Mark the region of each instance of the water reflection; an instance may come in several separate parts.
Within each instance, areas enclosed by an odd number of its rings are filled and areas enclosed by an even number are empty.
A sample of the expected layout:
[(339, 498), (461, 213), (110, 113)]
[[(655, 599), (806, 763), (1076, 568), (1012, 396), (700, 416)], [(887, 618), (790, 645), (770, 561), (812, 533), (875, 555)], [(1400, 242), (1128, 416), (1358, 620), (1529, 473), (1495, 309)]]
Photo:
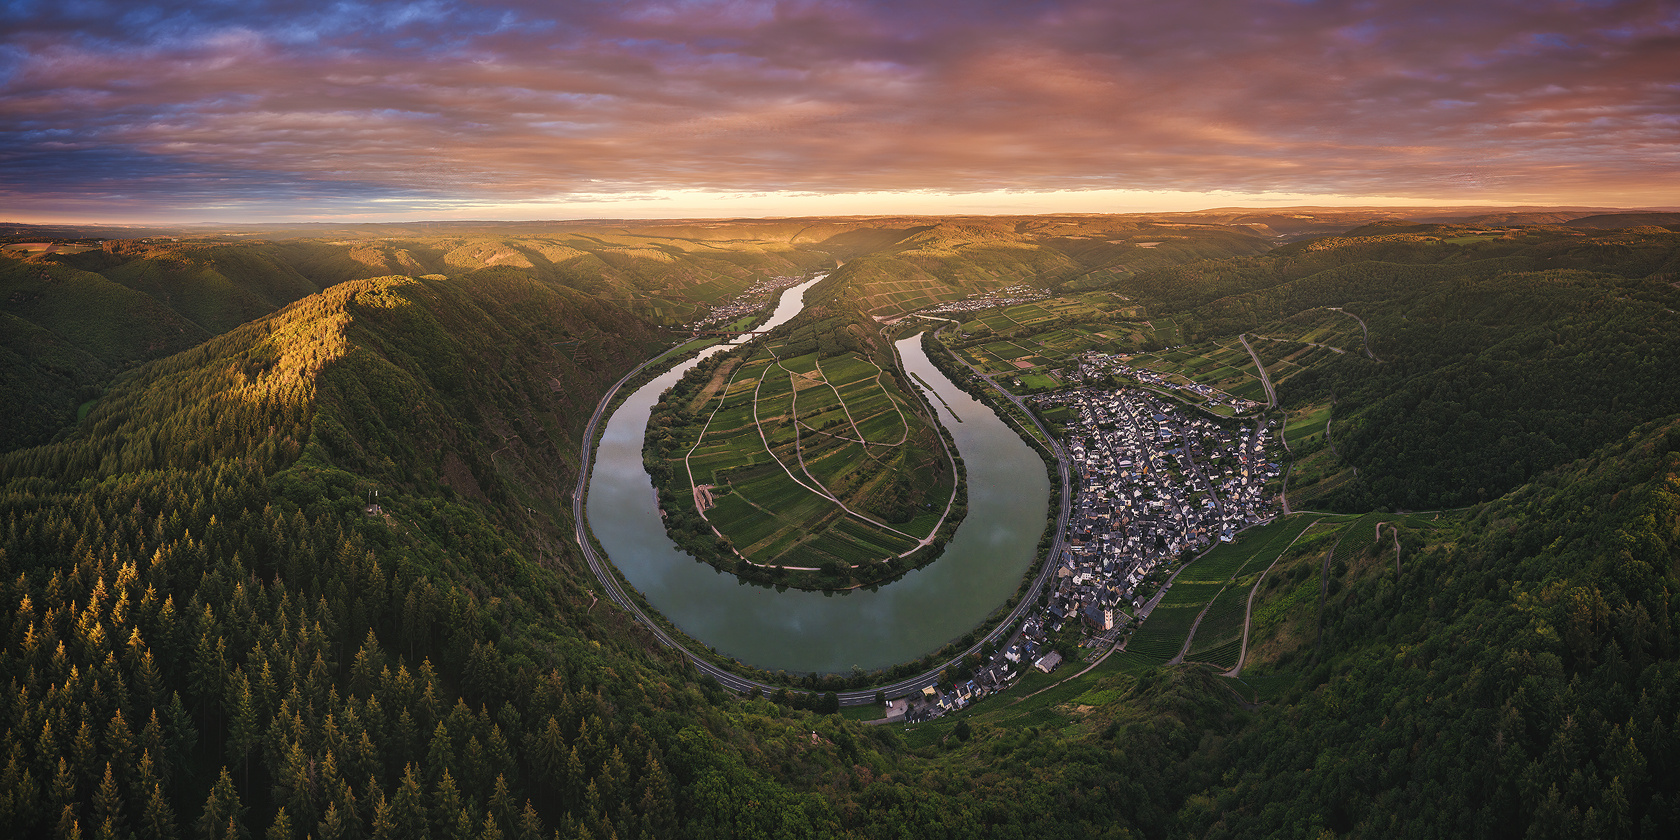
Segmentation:
[[(793, 671), (845, 672), (856, 666), (868, 670), (914, 659), (971, 630), (1014, 592), (1030, 563), (1046, 522), (1050, 486), (1041, 460), (993, 412), (954, 386), (927, 360), (917, 337), (896, 342), (906, 370), (921, 389), (931, 384), (938, 397), (930, 398), (965, 461), (969, 479), (969, 514), (939, 560), (892, 583), (843, 593), (823, 593), (750, 585), (680, 552), (669, 540), (658, 515), (655, 492), (641, 462), (642, 441), (651, 407), (698, 359), (682, 364), (633, 393), (609, 419), (600, 443), (589, 490), (587, 517), (608, 556), (649, 602), (692, 637), (755, 667)], [(797, 315), (810, 282), (784, 292), (772, 325)]]

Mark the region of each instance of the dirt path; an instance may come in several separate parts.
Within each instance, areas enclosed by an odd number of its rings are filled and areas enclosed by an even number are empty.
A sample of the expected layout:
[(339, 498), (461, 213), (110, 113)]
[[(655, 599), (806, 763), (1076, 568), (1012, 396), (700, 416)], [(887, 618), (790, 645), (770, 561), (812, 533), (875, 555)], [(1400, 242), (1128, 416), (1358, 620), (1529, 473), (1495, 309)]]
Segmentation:
[[(819, 359), (814, 361), (817, 380), (828, 386), (834, 394), (856, 437), (851, 438), (819, 430), (800, 420), (796, 411), (794, 420), (797, 424), (817, 434), (821, 434), (835, 439), (856, 442), (863, 446), (865, 455), (878, 461), (879, 457), (870, 452), (870, 447), (882, 446), (889, 447), (900, 447), (908, 441), (908, 423), (898, 402), (888, 394), (890, 403), (898, 414), (903, 431), (900, 441), (891, 443), (870, 441), (866, 439), (852, 414), (846, 401), (837, 388), (826, 376), (822, 370)], [(887, 392), (881, 380), (884, 371), (877, 365), (870, 364), (878, 369), (874, 379), (878, 389)], [(811, 376), (807, 374), (796, 374), (789, 370), (790, 376), (800, 376), (811, 382)]]
[(1260, 587), (1268, 574), (1285, 553), (1309, 531), (1323, 520), (1317, 519), (1300, 532), (1294, 540), (1280, 552), (1262, 573), (1251, 588), (1246, 604), (1243, 628), (1243, 636), (1238, 659), (1234, 667), (1229, 671), (1222, 673), (1221, 676), (1236, 678), (1240, 676), (1245, 663), (1250, 634), (1253, 603)]
[(1325, 307), (1329, 310), (1339, 312), (1355, 319), (1361, 325), (1365, 353), (1369, 358), (1380, 363), (1383, 361), (1375, 356), (1370, 349), (1369, 343), (1368, 326), (1360, 317), (1339, 307)]
[(719, 412), (727, 400), (729, 387), (740, 370), (747, 366), (743, 363), (736, 365), (729, 378), (718, 393), (718, 405), (709, 416), (706, 423), (697, 437), (695, 443), (685, 455), (684, 460), (685, 468), (691, 488), (693, 488), (697, 510), (702, 519), (709, 521), (704, 512), (712, 505), (709, 490), (705, 495), (705, 505), (701, 501), (701, 491), (695, 482), (690, 459), (694, 451), (698, 448), (717, 413)]
[(1377, 522), (1375, 530), (1375, 541), (1380, 542), (1382, 528), (1385, 524), (1390, 528), (1395, 552), (1395, 563), (1397, 575), (1403, 573), (1401, 565), (1400, 556), (1401, 551), (1398, 536), (1398, 528), (1395, 523), (1387, 522)]
[[(764, 377), (760, 377), (754, 391), (753, 404), (753, 420), (766, 452), (791, 480), (803, 488), (832, 502), (848, 514), (867, 523), (913, 540), (917, 538), (884, 524), (853, 510), (825, 489), (820, 489), (800, 480), (782, 459), (776, 456), (768, 440), (768, 436), (759, 413), (759, 399)], [(801, 459), (801, 471), (805, 470)]]
[(1245, 334), (1240, 334), (1239, 339), (1250, 355), (1259, 373), (1260, 378), (1268, 396), (1267, 409), (1276, 409), (1277, 400), (1275, 391), (1268, 374), (1255, 350)]
[(1179, 652), (1165, 664), (1170, 665), (1177, 665), (1182, 663), (1190, 648), (1194, 637), (1201, 621), (1214, 602), (1224, 590), (1224, 587), (1209, 600), (1198, 614), (1191, 627)]
[[(837, 387), (830, 381), (822, 370), (819, 358), (812, 359), (817, 378), (833, 392), (842, 410), (858, 441), (863, 445), (865, 454), (875, 458), (869, 450), (870, 442), (866, 440), (844, 399), (840, 394)], [(798, 416), (796, 411), (794, 420), (798, 423)], [(797, 398), (797, 388), (795, 388), (795, 398)]]

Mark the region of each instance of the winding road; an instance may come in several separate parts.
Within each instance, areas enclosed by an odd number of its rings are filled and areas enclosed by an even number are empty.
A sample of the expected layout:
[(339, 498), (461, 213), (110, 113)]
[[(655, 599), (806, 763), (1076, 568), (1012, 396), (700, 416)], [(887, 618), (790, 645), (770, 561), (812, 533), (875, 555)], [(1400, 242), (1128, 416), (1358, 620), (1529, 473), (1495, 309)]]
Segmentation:
[(1260, 378), (1268, 396), (1268, 409), (1276, 408), (1277, 402), (1275, 391), (1268, 374), (1262, 363), (1258, 354), (1248, 340), (1246, 334), (1239, 335), (1239, 339), (1251, 356), (1258, 371)]
[(1377, 362), (1382, 363), (1380, 359), (1374, 355), (1370, 348), (1369, 341), (1368, 327), (1366, 323), (1363, 319), (1353, 313), (1347, 311), (1341, 307), (1325, 307), (1331, 311), (1335, 311), (1353, 318), (1358, 321), (1362, 329), (1362, 333), (1365, 353), (1368, 357)]

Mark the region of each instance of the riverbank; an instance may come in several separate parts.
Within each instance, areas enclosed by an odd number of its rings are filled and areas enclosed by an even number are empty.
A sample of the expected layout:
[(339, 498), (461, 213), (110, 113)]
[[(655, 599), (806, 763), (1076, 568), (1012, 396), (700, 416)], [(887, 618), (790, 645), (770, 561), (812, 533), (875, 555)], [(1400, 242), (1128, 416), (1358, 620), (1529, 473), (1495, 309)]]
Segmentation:
[(742, 584), (676, 551), (659, 527), (654, 493), (640, 462), (642, 431), (654, 397), (681, 371), (666, 371), (634, 394), (613, 396), (619, 407), (609, 419), (602, 413), (596, 458), (592, 460), (584, 518), (629, 590), (638, 591), (649, 612), (659, 612), (672, 630), (745, 666), (744, 673), (786, 674), (775, 682), (808, 687), (813, 673), (833, 675), (822, 683), (831, 687), (919, 676), (913, 664), (963, 651), (986, 634), (999, 608), (1014, 599), (1044, 531), (1051, 489), (1035, 454), (989, 410), (947, 382), (914, 341), (899, 347), (906, 368), (937, 388), (940, 418), (970, 469), (970, 517), (948, 546), (946, 559), (885, 586), (831, 594), (785, 591)]

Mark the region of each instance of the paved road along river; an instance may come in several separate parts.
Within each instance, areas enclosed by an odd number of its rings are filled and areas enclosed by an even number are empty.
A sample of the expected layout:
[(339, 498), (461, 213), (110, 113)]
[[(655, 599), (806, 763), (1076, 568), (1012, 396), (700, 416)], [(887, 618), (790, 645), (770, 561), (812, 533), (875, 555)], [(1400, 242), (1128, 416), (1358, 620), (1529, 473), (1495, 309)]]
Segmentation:
[(752, 666), (796, 672), (845, 672), (855, 667), (869, 670), (915, 659), (966, 633), (1009, 598), (1020, 584), (1046, 526), (1050, 485), (1041, 459), (989, 409), (958, 389), (926, 359), (917, 337), (897, 342), (905, 368), (933, 386), (941, 398), (932, 401), (968, 467), (969, 512), (944, 554), (933, 564), (877, 589), (829, 594), (753, 586), (688, 557), (671, 543), (659, 518), (651, 482), (641, 464), (642, 441), (652, 405), (695, 361), (681, 365), (633, 393), (610, 417), (599, 445), (588, 490), (587, 521), (614, 565), (657, 609), (689, 635)]

